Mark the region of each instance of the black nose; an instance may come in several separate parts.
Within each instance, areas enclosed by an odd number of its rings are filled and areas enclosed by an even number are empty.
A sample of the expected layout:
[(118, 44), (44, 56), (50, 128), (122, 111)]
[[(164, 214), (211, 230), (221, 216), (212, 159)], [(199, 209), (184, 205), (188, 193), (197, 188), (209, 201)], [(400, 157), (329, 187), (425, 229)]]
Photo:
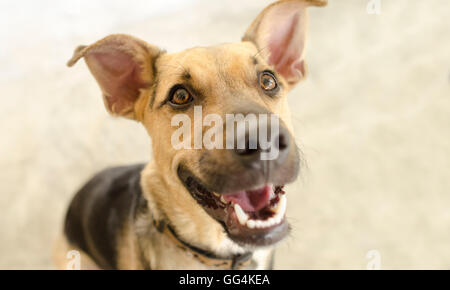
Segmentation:
[[(237, 147), (234, 151), (236, 155), (246, 166), (257, 167), (265, 162), (280, 164), (285, 160), (288, 154), (290, 145), (290, 135), (287, 129), (280, 123), (277, 135), (272, 138), (270, 135), (270, 125), (267, 129), (268, 133), (266, 138), (254, 137), (257, 134), (253, 134), (253, 139), (251, 134), (247, 129), (246, 133), (238, 137), (236, 145)], [(238, 148), (238, 144), (245, 145)], [(245, 138), (245, 140), (241, 139)]]

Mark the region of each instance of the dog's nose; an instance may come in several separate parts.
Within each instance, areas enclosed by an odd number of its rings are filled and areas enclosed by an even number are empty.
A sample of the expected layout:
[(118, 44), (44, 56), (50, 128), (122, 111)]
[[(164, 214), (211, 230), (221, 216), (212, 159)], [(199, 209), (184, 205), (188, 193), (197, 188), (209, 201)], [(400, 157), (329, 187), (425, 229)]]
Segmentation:
[[(277, 165), (283, 162), (288, 154), (290, 146), (290, 135), (288, 131), (284, 126), (280, 124), (277, 135), (273, 138), (269, 135), (265, 138), (261, 138), (259, 137), (253, 140), (249, 131), (237, 138), (237, 144), (244, 144), (244, 146), (237, 147), (234, 152), (241, 161), (246, 165), (252, 167), (262, 166), (266, 162), (273, 162)], [(268, 129), (270, 133), (270, 127)], [(241, 139), (245, 138), (245, 140)]]

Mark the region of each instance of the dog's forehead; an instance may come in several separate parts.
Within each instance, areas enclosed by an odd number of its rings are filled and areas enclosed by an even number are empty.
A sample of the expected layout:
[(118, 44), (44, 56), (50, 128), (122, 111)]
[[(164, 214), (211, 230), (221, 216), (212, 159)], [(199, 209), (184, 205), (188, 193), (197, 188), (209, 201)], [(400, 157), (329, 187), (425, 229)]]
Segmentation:
[(168, 72), (172, 74), (176, 71), (193, 74), (198, 73), (203, 73), (223, 71), (235, 71), (239, 66), (243, 69), (253, 66), (258, 52), (255, 46), (248, 42), (243, 42), (241, 43), (227, 43), (214, 46), (204, 47), (195, 47), (180, 52), (163, 55), (158, 63), (160, 73)]
[(253, 89), (256, 84), (257, 72), (262, 68), (259, 66), (266, 66), (263, 59), (258, 55), (258, 50), (251, 42), (244, 42), (240, 43), (229, 43), (208, 47), (197, 47), (176, 53), (169, 53), (160, 55), (156, 64), (156, 70), (158, 75), (150, 103), (163, 103), (169, 93), (175, 86), (180, 85), (186, 86), (203, 97), (208, 97), (210, 101), (215, 100), (217, 96), (234, 96), (248, 90), (252, 91), (249, 96), (253, 94)]

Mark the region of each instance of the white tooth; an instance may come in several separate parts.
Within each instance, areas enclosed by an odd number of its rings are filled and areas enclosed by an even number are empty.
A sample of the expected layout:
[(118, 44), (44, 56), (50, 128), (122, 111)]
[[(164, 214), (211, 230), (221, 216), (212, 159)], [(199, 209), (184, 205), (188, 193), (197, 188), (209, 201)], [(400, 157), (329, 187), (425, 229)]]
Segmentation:
[(248, 216), (243, 210), (240, 206), (239, 204), (234, 204), (234, 209), (239, 222), (241, 225), (245, 225), (248, 219)]
[(260, 220), (256, 221), (255, 224), (257, 228), (262, 228), (269, 227), (273, 225), (274, 225), (274, 219), (272, 218), (269, 219), (264, 221)]
[(276, 224), (280, 223), (283, 218), (284, 218), (286, 210), (287, 200), (285, 195), (283, 195), (281, 196), (276, 208), (274, 210), (275, 214), (272, 218), (274, 219), (275, 224)]
[(284, 214), (284, 212), (286, 208), (286, 197), (285, 195), (281, 195), (279, 198), (279, 200), (275, 206), (275, 207), (271, 210), (277, 214), (280, 213)]
[(218, 197), (220, 196), (221, 195), (215, 192), (212, 193), (217, 197)]
[(223, 195), (220, 195), (220, 201), (225, 204), (229, 203), (224, 199)]
[(271, 210), (273, 213), (277, 213), (279, 208), (280, 203), (279, 202), (279, 201), (271, 207)]
[(244, 212), (240, 206), (236, 204), (234, 205), (235, 211), (239, 220), (239, 221), (242, 225), (243, 223), (240, 216), (242, 212), (246, 219), (246, 223), (247, 227), (252, 228), (263, 228), (272, 226), (281, 222), (285, 215), (286, 210), (287, 200), (285, 195), (281, 195), (279, 201), (273, 211), (276, 214), (270, 218), (269, 219), (264, 221), (262, 220), (257, 220), (249, 219), (248, 215)]
[(274, 187), (272, 186), (271, 185), (270, 194), (270, 199), (269, 197), (270, 200), (274, 198), (276, 196), (274, 191)]
[(280, 198), (280, 215), (283, 216), (284, 216), (285, 212), (286, 212), (287, 200), (286, 196), (284, 195), (283, 194)]
[(277, 224), (281, 222), (281, 218), (283, 218), (279, 215), (277, 215), (274, 219), (275, 223)]
[(275, 213), (279, 211), (281, 202), (281, 196), (279, 196), (278, 199), (278, 201), (273, 205), (271, 209), (273, 213), (274, 212)]

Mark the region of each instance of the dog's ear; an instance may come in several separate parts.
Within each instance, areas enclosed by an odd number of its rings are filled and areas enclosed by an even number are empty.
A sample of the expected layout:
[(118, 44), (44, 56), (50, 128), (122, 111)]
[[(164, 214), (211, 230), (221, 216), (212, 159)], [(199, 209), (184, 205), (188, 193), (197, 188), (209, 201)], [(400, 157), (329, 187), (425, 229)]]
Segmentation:
[(274, 66), (277, 71), (287, 80), (290, 85), (294, 85), (306, 76), (306, 66), (304, 58), (304, 52), (308, 23), (307, 6), (323, 6), (327, 4), (327, 0), (282, 0), (272, 4), (263, 10), (254, 21), (245, 34), (242, 40), (253, 42), (261, 52), (258, 54), (263, 56), (269, 64)]
[(86, 63), (97, 82), (101, 88), (106, 109), (113, 115), (126, 117), (132, 119), (136, 119), (135, 104), (139, 97), (141, 89), (151, 86), (154, 81), (155, 75), (154, 63), (161, 51), (156, 47), (152, 46), (141, 40), (127, 35), (118, 35), (111, 35), (89, 46), (79, 46), (75, 51), (73, 56), (66, 65), (73, 66), (80, 58), (84, 57)]

